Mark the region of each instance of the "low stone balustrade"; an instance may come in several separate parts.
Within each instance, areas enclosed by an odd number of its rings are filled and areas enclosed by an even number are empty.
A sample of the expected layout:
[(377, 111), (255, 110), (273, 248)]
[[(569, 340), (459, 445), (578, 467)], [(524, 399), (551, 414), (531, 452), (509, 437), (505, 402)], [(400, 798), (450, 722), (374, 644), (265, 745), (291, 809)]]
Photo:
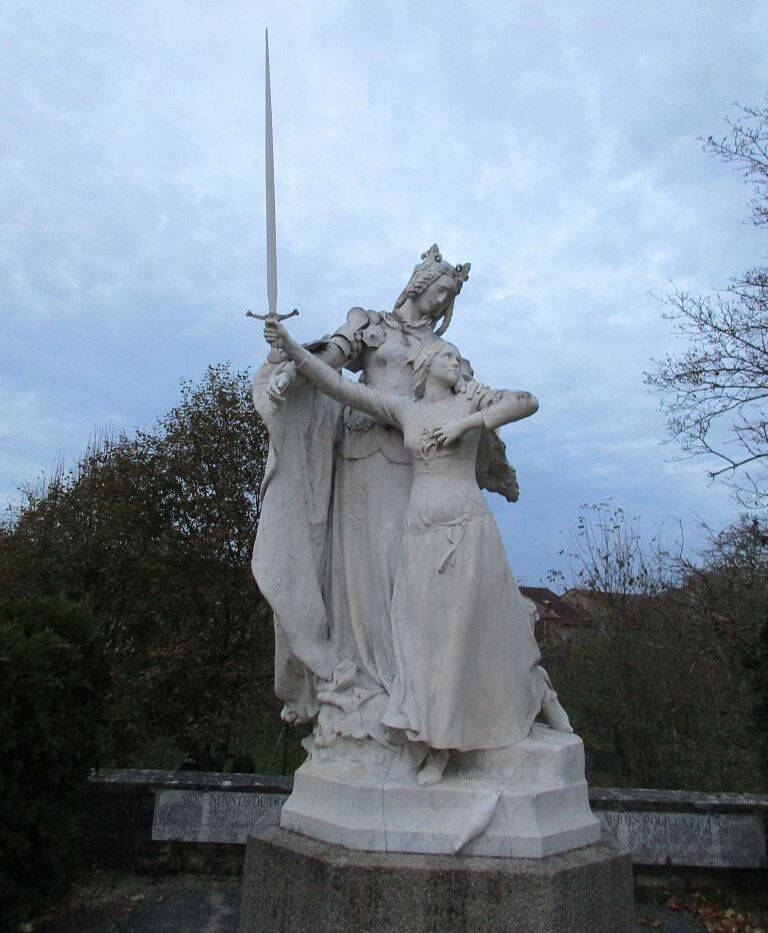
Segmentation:
[[(240, 873), (249, 829), (262, 814), (281, 806), (292, 790), (292, 778), (262, 775), (134, 770), (96, 772), (90, 782), (92, 806), (89, 842), (95, 863), (108, 867), (150, 871), (183, 870)], [(590, 803), (604, 828), (613, 833), (621, 847), (628, 848), (641, 879), (662, 878), (688, 871), (766, 873), (766, 820), (768, 816), (768, 796), (592, 787), (589, 792)]]

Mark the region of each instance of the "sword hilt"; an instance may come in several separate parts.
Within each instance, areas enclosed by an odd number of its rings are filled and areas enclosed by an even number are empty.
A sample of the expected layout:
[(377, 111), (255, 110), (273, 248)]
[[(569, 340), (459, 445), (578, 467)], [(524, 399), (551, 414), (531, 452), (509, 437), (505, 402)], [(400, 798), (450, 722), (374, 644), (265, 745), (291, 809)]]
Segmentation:
[(245, 311), (246, 316), (266, 321), (267, 320), (275, 320), (279, 322), (297, 315), (301, 312), (294, 308), (289, 314), (281, 314), (274, 312), (270, 312), (265, 315), (255, 313), (249, 310)]
[[(275, 312), (270, 312), (265, 315), (258, 314), (248, 310), (245, 312), (246, 316), (264, 321), (271, 320), (280, 322), (294, 316), (299, 315), (299, 310), (294, 308), (289, 314), (279, 314)], [(287, 357), (285, 353), (280, 349), (276, 347), (272, 347), (267, 357), (268, 363), (277, 364), (285, 361)]]

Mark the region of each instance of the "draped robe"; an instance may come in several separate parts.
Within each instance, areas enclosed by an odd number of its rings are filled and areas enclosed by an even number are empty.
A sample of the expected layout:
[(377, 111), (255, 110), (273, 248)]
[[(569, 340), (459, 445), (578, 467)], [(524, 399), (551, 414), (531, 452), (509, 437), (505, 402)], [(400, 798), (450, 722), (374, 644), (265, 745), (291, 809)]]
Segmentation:
[[(256, 373), (253, 386), (254, 405), (270, 432), (270, 448), (261, 494), (261, 511), (252, 560), (253, 575), (274, 613), (276, 648), (275, 689), (291, 719), (309, 720), (319, 712), (317, 690), (343, 676), (352, 682), (360, 697), (388, 696), (396, 672), (391, 627), (391, 602), (398, 551), (412, 479), (412, 467), (399, 430), (347, 409), (299, 379), (276, 405), (266, 396), (267, 385), (277, 369), (268, 361)], [(345, 331), (334, 347), (326, 340), (312, 346), (332, 365), (358, 371), (386, 343), (405, 342), (405, 365), (410, 366), (422, 344), (421, 336), (401, 326), (393, 316), (353, 308), (347, 320), (355, 320), (355, 329)], [(476, 470), (482, 485), (515, 500), (517, 492), (516, 476), (504, 457), (504, 446), (493, 432), (484, 431)], [(382, 741), (379, 722), (367, 724), (368, 733)]]

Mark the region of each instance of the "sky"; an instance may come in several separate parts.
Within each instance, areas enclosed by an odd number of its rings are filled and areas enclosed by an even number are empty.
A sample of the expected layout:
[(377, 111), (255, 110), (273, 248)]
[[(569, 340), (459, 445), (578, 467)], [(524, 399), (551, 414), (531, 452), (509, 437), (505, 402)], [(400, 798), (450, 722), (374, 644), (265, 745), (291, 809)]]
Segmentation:
[(659, 302), (674, 287), (705, 293), (765, 258), (765, 233), (747, 224), (749, 189), (735, 171), (702, 151), (701, 137), (724, 134), (735, 103), (760, 105), (768, 91), (768, 4), (755, 2), (427, 2), (233, 2), (0, 0), (0, 505), (58, 462), (75, 463), (94, 432), (149, 426), (178, 400), (180, 379), (199, 380), (208, 364), (228, 360), (237, 368), (256, 365), (265, 355), (258, 324), (242, 314), (266, 303), (263, 175), (263, 35), (269, 26), (274, 116), (280, 304), (302, 309), (290, 328), (303, 341), (334, 331), (354, 304), (389, 311), (423, 251), (436, 241), (448, 261), (473, 263), (448, 333), (486, 384), (534, 392), (541, 404), (535, 417), (502, 430), (522, 491), (514, 506), (491, 496), (512, 567), (522, 583), (542, 583), (575, 526), (581, 504), (612, 499), (639, 520), (646, 534), (682, 525), (694, 549), (699, 521), (721, 528), (740, 514), (726, 486), (708, 484), (702, 461), (675, 462), (656, 397), (642, 383), (652, 358), (679, 348)]

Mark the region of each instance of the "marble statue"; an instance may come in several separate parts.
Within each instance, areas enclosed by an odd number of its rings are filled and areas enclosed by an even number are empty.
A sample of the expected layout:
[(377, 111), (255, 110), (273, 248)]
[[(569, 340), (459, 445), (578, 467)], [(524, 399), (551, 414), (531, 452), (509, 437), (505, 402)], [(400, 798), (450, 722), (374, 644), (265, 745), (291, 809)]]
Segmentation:
[[(325, 551), (326, 568), (315, 568), (318, 584), (303, 600), (311, 600), (312, 623), (297, 617), (293, 607), (280, 612), (281, 596), (292, 598), (292, 593), (277, 593), (271, 603), (278, 619), (278, 638), (287, 646), (278, 659), (277, 694), (285, 703), (283, 717), (290, 722), (312, 719), (319, 711), (313, 675), (324, 675), (341, 660), (352, 660), (356, 667), (355, 686), (372, 694), (388, 693), (395, 674), (390, 618), (396, 559), (414, 470), (400, 431), (377, 418), (318, 399), (313, 391), (292, 391), (303, 385), (292, 361), (261, 370), (253, 390), (256, 407), (270, 428), (275, 453), (292, 442), (295, 426), (322, 413), (309, 434), (300, 439), (301, 452), (285, 450), (286, 457), (308, 457), (316, 474), (315, 495), (307, 507), (318, 514), (308, 521)], [(412, 395), (412, 364), (424, 344), (440, 338), (450, 323), (454, 301), (469, 273), (469, 264), (455, 267), (444, 261), (435, 245), (423, 255), (390, 314), (352, 308), (345, 323), (328, 338), (311, 346), (320, 359), (332, 366), (360, 372), (367, 385), (387, 394)], [(481, 432), (482, 451), (478, 463), (481, 484), (513, 499), (517, 497), (516, 477), (503, 456), (503, 445), (490, 430)], [(255, 576), (268, 600), (273, 587), (275, 561), (268, 516), (262, 521), (254, 562)], [(285, 529), (287, 524), (277, 508), (277, 541), (303, 534), (298, 528)], [(374, 738), (384, 738), (375, 712), (367, 721)], [(275, 463), (268, 464), (265, 490), (273, 483)], [(329, 634), (333, 657), (328, 659), (322, 646)], [(334, 490), (332, 502), (325, 482), (331, 478)], [(327, 495), (329, 505), (326, 523), (322, 520)], [(336, 419), (340, 422), (335, 431), (325, 423)], [(289, 495), (293, 496), (294, 481), (288, 477)], [(322, 654), (322, 662), (304, 663)], [(262, 544), (268, 555), (262, 561)]]
[[(541, 856), (597, 841), (600, 829), (587, 804), (582, 747), (542, 667), (533, 632), (534, 606), (520, 594), (479, 482), (515, 501), (518, 485), (495, 430), (533, 414), (539, 405), (529, 392), (494, 390), (477, 381), (467, 360), (443, 338), (470, 266), (448, 264), (435, 245), (425, 252), (390, 314), (353, 308), (333, 335), (302, 348), (274, 315), (265, 322), (265, 336), (273, 349), (254, 379), (254, 402), (270, 432), (271, 446), (262, 492), (262, 509), (253, 558), (254, 576), (275, 614), (277, 691), (287, 722), (314, 721), (307, 762), (297, 771), (294, 792), (281, 814), (284, 827), (357, 848)], [(361, 374), (357, 382), (342, 375), (342, 369)]]

